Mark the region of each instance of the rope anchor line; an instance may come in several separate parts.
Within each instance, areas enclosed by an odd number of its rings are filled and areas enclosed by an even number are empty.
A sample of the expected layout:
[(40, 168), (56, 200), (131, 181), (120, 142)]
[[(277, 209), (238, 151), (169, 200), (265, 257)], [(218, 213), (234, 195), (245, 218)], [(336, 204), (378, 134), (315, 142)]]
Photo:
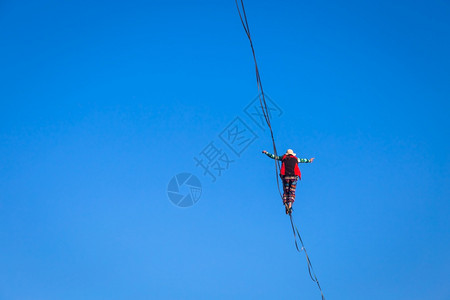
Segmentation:
[[(270, 130), (274, 153), (278, 157), (273, 131), (271, 125), (268, 107), (265, 98), (264, 92), (258, 67), (257, 63), (256, 56), (253, 44), (251, 37), (250, 30), (244, 6), (243, 0), (235, 0), (236, 5), (242, 25), (249, 40), (255, 66), (256, 80), (259, 94), (258, 96), (260, 103), (261, 109), (263, 113), (265, 120)], [(307, 262), (308, 270), (310, 277), (317, 285), (321, 293), (322, 300), (326, 300), (317, 277), (315, 273), (308, 255), (302, 239), (298, 229), (294, 222), (292, 217), (292, 213), (289, 213), (290, 220), (294, 236), (296, 250), (299, 252), (304, 251)], [(282, 196), (279, 181), (278, 172), (279, 166), (275, 159), (275, 174), (277, 181), (277, 187), (281, 198)], [(298, 245), (297, 236), (302, 248), (300, 250)]]
[[(296, 250), (300, 253), (302, 250), (305, 254), (305, 258), (306, 257), (309, 275), (312, 281), (314, 281), (317, 285), (321, 293), (322, 299), (323, 300), (325, 300), (325, 298), (318, 279), (315, 273), (312, 265), (302, 239), (299, 231), (294, 221), (293, 220), (292, 214), (289, 214), (290, 218), (291, 225), (293, 232)], [(301, 248), (299, 249), (297, 241), (297, 237), (301, 244)]]

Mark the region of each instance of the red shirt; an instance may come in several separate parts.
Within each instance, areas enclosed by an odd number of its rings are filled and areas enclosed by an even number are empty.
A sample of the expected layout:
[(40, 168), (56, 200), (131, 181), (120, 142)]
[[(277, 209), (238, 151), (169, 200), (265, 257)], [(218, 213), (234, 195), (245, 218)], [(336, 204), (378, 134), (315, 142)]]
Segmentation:
[(300, 170), (298, 166), (298, 159), (296, 156), (290, 155), (285, 155), (287, 154), (283, 155), (281, 159), (282, 163), (282, 166), (280, 171), (280, 175), (293, 176), (299, 176), (299, 178), (301, 178), (301, 174)]

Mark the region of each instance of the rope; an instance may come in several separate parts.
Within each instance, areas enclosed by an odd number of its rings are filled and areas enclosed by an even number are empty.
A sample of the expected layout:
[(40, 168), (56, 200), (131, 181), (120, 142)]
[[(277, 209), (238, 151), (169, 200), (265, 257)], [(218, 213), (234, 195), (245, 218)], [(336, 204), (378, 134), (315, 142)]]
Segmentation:
[[(325, 300), (325, 298), (319, 282), (317, 277), (315, 273), (308, 255), (302, 239), (298, 229), (293, 220), (292, 213), (289, 213), (291, 225), (294, 237), (296, 250), (300, 253), (302, 251), (304, 251), (306, 257), (309, 275), (312, 281), (314, 281), (317, 285), (321, 293), (322, 300)], [(301, 249), (299, 249), (297, 241), (297, 237), (300, 242), (301, 246)]]
[[(278, 157), (273, 131), (271, 126), (269, 110), (267, 105), (259, 71), (255, 52), (253, 44), (246, 14), (244, 6), (243, 0), (235, 0), (236, 5), (242, 25), (249, 40), (255, 66), (256, 79), (257, 83), (258, 91), (259, 92), (258, 96), (260, 103), (261, 109), (263, 113), (265, 120), (270, 130), (271, 137), (273, 146), (274, 155)], [(293, 220), (292, 215), (292, 211), (289, 214), (294, 237), (296, 250), (300, 253), (303, 250), (305, 254), (307, 262), (308, 270), (310, 277), (317, 285), (321, 293), (322, 300), (326, 300), (318, 280), (313, 268), (305, 247), (302, 239), (298, 229)], [(275, 173), (277, 181), (277, 185), (280, 196), (282, 199), (278, 174), (278, 170), (280, 167), (276, 159), (275, 160)], [(297, 236), (302, 248), (300, 250), (297, 241)]]
[[(248, 39), (249, 40), (255, 66), (256, 79), (257, 83), (258, 91), (259, 92), (258, 96), (261, 108), (266, 122), (269, 128), (271, 136), (274, 154), (278, 157), (273, 131), (271, 126), (269, 109), (267, 105), (263, 88), (257, 63), (256, 55), (251, 37), (250, 31), (244, 6), (243, 0), (240, 0), (240, 6), (238, 0), (235, 0), (236, 5), (242, 25), (243, 26)], [(281, 198), (282, 196), (278, 175), (279, 163), (275, 159), (275, 174), (277, 182), (277, 187)]]

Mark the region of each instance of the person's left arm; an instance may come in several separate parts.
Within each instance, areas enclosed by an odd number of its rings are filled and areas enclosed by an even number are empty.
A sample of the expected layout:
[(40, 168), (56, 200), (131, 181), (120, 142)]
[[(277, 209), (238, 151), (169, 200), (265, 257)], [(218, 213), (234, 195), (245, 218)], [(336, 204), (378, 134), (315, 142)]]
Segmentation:
[(281, 157), (267, 152), (268, 151), (263, 150), (262, 153), (266, 154), (267, 156), (273, 159), (281, 161)]

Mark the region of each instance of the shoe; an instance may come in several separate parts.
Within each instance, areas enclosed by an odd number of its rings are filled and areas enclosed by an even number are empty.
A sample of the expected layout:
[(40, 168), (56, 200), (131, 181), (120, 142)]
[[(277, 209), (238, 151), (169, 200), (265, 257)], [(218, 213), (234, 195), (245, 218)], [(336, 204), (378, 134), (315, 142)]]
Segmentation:
[(288, 212), (288, 214), (291, 214), (293, 210), (292, 205), (292, 203), (289, 203), (286, 207), (286, 208)]

